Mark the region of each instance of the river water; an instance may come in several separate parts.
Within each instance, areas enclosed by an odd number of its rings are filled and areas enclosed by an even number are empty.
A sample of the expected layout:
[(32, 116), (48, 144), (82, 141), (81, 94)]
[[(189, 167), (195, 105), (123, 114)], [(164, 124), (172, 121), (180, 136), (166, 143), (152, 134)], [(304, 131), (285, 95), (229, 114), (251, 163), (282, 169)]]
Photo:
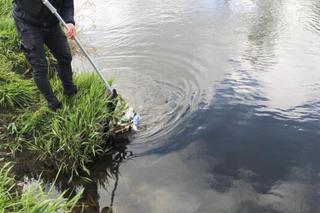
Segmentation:
[(187, 213), (191, 212), (212, 213), (280, 213), (320, 213), (320, 118), (320, 0), (103, 0), (98, 0), (91, 3), (77, 2), (77, 21), (81, 39), (90, 47), (95, 49), (94, 57), (106, 77), (113, 76), (119, 91), (143, 118), (143, 129), (132, 137), (129, 144), (115, 158), (98, 162), (96, 181), (85, 186), (84, 202), (88, 204), (87, 212), (106, 212), (107, 206), (120, 213)]

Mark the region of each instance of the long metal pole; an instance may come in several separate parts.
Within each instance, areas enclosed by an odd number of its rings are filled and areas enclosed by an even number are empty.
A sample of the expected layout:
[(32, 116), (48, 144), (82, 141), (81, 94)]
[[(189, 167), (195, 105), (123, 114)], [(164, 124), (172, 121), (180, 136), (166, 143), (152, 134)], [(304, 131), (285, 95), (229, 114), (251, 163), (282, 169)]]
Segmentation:
[[(75, 40), (77, 44), (80, 48), (89, 61), (93, 67), (94, 69), (103, 81), (106, 87), (110, 94), (114, 94), (115, 90), (110, 86), (106, 79), (105, 79), (95, 63), (91, 57), (88, 53), (84, 48), (79, 39), (75, 36)], [(68, 29), (68, 26), (59, 14), (54, 6), (47, 0), (42, 0), (43, 4), (55, 15), (62, 25), (67, 29)]]

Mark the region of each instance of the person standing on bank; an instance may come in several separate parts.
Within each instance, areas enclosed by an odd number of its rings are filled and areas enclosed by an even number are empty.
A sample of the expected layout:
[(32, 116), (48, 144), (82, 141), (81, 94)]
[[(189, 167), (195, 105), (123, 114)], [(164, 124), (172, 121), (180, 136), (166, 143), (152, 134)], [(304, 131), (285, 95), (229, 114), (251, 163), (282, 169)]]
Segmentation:
[(62, 82), (65, 96), (74, 96), (77, 92), (77, 88), (72, 79), (72, 69), (71, 64), (72, 56), (66, 36), (73, 40), (76, 32), (74, 18), (74, 4), (73, 0), (50, 0), (51, 4), (55, 7), (62, 16), (68, 27), (63, 33), (58, 20), (47, 8), (40, 0), (14, 0), (14, 4), (13, 15), (17, 31), (20, 38), (20, 48), (25, 54), (27, 60), (31, 66), (33, 71), (33, 76), (35, 83), (48, 102), (48, 107), (55, 111), (62, 108), (62, 103), (57, 98), (53, 92), (49, 81), (48, 70), (48, 64), (45, 53), (44, 45), (46, 45), (57, 60), (58, 63), (57, 70), (58, 75)]

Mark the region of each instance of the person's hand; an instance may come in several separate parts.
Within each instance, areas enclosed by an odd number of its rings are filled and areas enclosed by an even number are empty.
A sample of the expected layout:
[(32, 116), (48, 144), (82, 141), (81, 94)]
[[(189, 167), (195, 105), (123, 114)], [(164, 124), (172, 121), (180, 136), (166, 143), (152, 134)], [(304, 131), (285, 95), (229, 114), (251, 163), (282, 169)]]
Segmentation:
[(67, 26), (65, 30), (65, 32), (68, 38), (73, 40), (75, 37), (76, 33), (76, 29), (74, 24), (72, 23), (68, 23), (66, 24)]

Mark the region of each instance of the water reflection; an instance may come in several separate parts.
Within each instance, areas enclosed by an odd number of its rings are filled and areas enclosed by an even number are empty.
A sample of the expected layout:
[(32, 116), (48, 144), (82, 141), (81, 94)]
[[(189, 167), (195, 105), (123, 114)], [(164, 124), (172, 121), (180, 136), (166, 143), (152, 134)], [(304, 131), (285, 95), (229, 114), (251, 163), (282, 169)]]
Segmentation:
[(276, 58), (275, 51), (277, 43), (278, 38), (282, 27), (281, 20), (283, 19), (281, 16), (282, 6), (281, 1), (256, 1), (255, 4), (255, 17), (253, 17), (253, 22), (249, 24), (248, 37), (248, 42), (245, 43), (246, 47), (242, 54), (243, 62), (248, 61), (248, 65), (251, 72), (257, 71), (260, 72), (266, 71), (271, 69), (275, 62)]
[[(127, 145), (129, 141), (128, 137), (118, 137), (112, 140), (113, 148), (109, 153), (95, 160), (96, 161), (88, 166), (91, 175), (83, 174), (79, 174), (79, 176), (73, 176), (72, 182), (69, 181), (70, 174), (61, 174), (57, 177), (56, 171), (52, 171), (34, 170), (38, 168), (36, 167), (29, 168), (30, 172), (23, 174), (28, 176), (29, 180), (24, 184), (28, 184), (34, 180), (38, 180), (40, 178), (49, 189), (54, 182), (54, 190), (52, 193), (52, 197), (64, 191), (68, 192), (64, 195), (67, 199), (76, 195), (80, 190), (84, 190), (81, 198), (72, 212), (95, 213), (112, 213), (114, 208), (117, 191), (119, 183), (120, 170), (120, 166), (136, 157), (132, 152), (127, 150)], [(103, 199), (101, 199), (101, 190), (105, 191)], [(18, 167), (18, 176), (21, 172)], [(24, 166), (28, 168), (28, 164)], [(18, 164), (23, 164), (22, 162)]]
[(103, 28), (105, 54), (100, 59), (101, 64), (108, 64), (114, 69), (124, 92), (134, 104), (141, 103), (150, 129), (137, 136), (128, 149), (138, 153), (140, 157), (121, 165), (121, 175), (116, 176), (116, 196), (110, 200), (110, 192), (98, 184), (87, 187), (88, 195), (91, 188), (94, 206), (110, 206), (117, 212), (144, 213), (180, 212), (281, 213), (311, 213), (320, 212), (319, 198), (320, 184), (319, 150), (320, 74), (318, 70), (319, 64), (318, 1), (281, 0), (207, 1), (182, 0), (174, 1), (110, 1), (99, 9), (109, 8), (110, 23), (105, 23), (105, 18), (98, 19), (99, 28)]
[[(208, 102), (211, 97), (211, 82), (223, 78), (223, 64), (219, 62), (230, 52), (221, 47), (214, 50), (220, 53), (212, 56), (212, 49), (217, 45), (222, 47), (225, 43), (229, 43), (228, 29), (217, 22), (232, 22), (233, 16), (220, 12), (220, 6), (212, 8), (219, 16), (219, 21), (213, 18), (213, 13), (209, 13), (211, 7), (205, 7), (201, 2), (193, 1), (153, 1), (143, 2), (126, 0), (120, 3), (116, 1), (97, 1), (95, 9), (96, 29), (82, 35), (82, 37), (94, 37), (96, 33), (104, 37), (92, 40), (91, 45), (98, 46), (98, 60), (100, 67), (105, 67), (104, 73), (109, 76), (114, 74), (119, 90), (143, 117), (148, 130), (137, 133), (135, 143), (140, 147), (150, 143), (155, 143), (157, 138), (169, 136), (174, 128), (178, 128), (198, 107), (200, 102)], [(221, 38), (212, 31), (212, 25), (227, 31), (226, 37)], [(216, 69), (215, 75), (207, 75), (211, 69)], [(221, 7), (225, 8), (225, 2), (221, 1)]]
[(319, 35), (320, 31), (320, 2), (316, 0), (314, 0), (309, 3), (312, 4), (308, 7), (310, 7), (310, 13), (308, 13), (308, 19), (307, 17), (308, 24), (306, 28), (307, 29), (311, 30), (317, 34)]
[[(126, 146), (123, 145), (114, 149), (112, 154), (110, 153), (105, 157), (99, 160), (93, 164), (90, 168), (90, 176), (86, 177), (92, 180), (88, 182), (75, 179), (72, 183), (68, 183), (66, 179), (60, 179), (57, 185), (60, 185), (59, 190), (64, 190), (68, 189), (74, 192), (78, 191), (79, 187), (84, 189), (83, 195), (73, 212), (94, 213), (112, 213), (113, 211), (114, 201), (119, 182), (119, 177), (120, 173), (119, 170), (121, 165), (134, 157), (132, 152), (126, 150)], [(99, 192), (99, 188), (110, 192), (109, 195), (109, 199), (104, 199), (101, 203)]]
[(141, 213), (154, 212), (231, 212), (257, 213), (264, 212), (293, 212), (314, 213), (320, 210), (318, 203), (320, 186), (318, 158), (318, 151), (320, 147), (318, 140), (320, 134), (317, 122), (303, 121), (288, 119), (280, 119), (271, 112), (263, 116), (255, 113), (263, 105), (259, 105), (259, 96), (253, 101), (244, 103), (237, 98), (243, 95), (235, 89), (247, 81), (234, 81), (226, 76), (217, 89), (211, 108), (199, 114), (192, 121), (195, 126), (204, 126), (195, 132), (194, 126), (188, 127), (185, 131), (173, 138), (167, 146), (155, 150), (142, 158), (126, 163), (122, 168), (121, 184), (118, 190), (116, 210), (120, 212), (137, 212)]

